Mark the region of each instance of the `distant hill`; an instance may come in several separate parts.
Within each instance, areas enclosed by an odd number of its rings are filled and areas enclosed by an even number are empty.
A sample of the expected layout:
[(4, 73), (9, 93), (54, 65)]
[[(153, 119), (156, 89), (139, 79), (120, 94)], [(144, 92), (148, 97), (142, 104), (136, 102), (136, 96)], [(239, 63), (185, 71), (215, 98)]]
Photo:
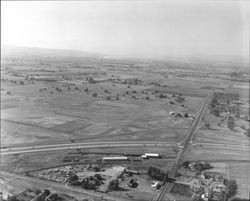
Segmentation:
[(7, 57), (102, 57), (103, 55), (95, 53), (93, 53), (82, 51), (74, 50), (58, 49), (38, 48), (29, 47), (11, 46), (6, 46), (6, 45), (1, 47), (1, 54), (2, 58)]

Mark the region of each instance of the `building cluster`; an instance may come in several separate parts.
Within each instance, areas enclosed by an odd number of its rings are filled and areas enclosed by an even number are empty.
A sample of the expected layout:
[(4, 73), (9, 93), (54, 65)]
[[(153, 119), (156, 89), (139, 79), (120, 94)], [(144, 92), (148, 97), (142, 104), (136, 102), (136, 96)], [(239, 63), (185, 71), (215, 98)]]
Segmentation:
[[(104, 157), (103, 156), (102, 161), (126, 161), (135, 160), (135, 158), (131, 158), (126, 156), (110, 156), (108, 157)], [(142, 155), (141, 154), (141, 159), (146, 160), (144, 159), (156, 158), (154, 159), (158, 158), (161, 158), (162, 156), (160, 154), (156, 153), (146, 153)]]
[(122, 83), (132, 85), (137, 85), (142, 83), (142, 81), (137, 78), (128, 78), (124, 80), (123, 79)]
[(218, 117), (222, 116), (223, 117), (224, 117), (218, 125), (221, 125), (226, 119), (227, 123), (227, 127), (231, 130), (233, 130), (235, 126), (235, 119), (233, 118), (240, 118), (240, 110), (239, 105), (243, 104), (239, 101), (239, 95), (236, 93), (214, 93), (214, 95), (212, 101), (210, 105), (211, 111), (211, 113)]
[(211, 201), (226, 201), (227, 197), (228, 189), (225, 185), (224, 183), (224, 179), (222, 177), (221, 179), (205, 174), (201, 174), (201, 177), (193, 180), (192, 181), (190, 185), (190, 188), (194, 194), (194, 200)]
[[(121, 166), (115, 166), (106, 169), (102, 169), (98, 166), (91, 165), (84, 167), (79, 165), (75, 167), (73, 166), (66, 166), (59, 168), (45, 170), (39, 173), (38, 176), (39, 178), (60, 183), (76, 186), (83, 188), (87, 190), (96, 190), (102, 192), (107, 192), (111, 190), (115, 190), (118, 188), (123, 176), (126, 175), (130, 176), (130, 177), (139, 173), (138, 171), (129, 169), (125, 167)], [(133, 176), (127, 184), (129, 187), (134, 188), (138, 186), (137, 180)]]
[(221, 113), (226, 113), (230, 115), (235, 115), (235, 117), (239, 118), (240, 116), (240, 111), (238, 106), (234, 104), (226, 105), (228, 104), (223, 103), (221, 104), (217, 104), (216, 107), (219, 111)]
[(185, 169), (186, 170), (193, 172), (194, 177), (192, 177), (191, 181), (187, 182), (178, 181), (177, 183), (188, 185), (190, 189), (193, 194), (193, 201), (226, 201), (227, 199), (228, 191), (228, 187), (226, 186), (227, 180), (222, 177), (224, 176), (218, 174), (210, 173), (209, 170), (213, 168), (213, 166), (207, 162), (199, 161), (185, 161), (182, 165)]
[(188, 170), (202, 172), (200, 171), (208, 170), (213, 168), (208, 162), (198, 161), (189, 162), (191, 161), (186, 161), (183, 163), (183, 167)]

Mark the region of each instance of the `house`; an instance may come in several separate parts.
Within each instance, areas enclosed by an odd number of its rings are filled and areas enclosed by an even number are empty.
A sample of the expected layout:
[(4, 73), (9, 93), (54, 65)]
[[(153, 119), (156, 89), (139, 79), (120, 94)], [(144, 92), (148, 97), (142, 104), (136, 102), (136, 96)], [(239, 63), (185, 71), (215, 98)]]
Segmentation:
[(180, 103), (185, 101), (185, 97), (178, 96), (175, 100), (175, 101)]
[(183, 116), (179, 113), (177, 113), (173, 116), (177, 117), (181, 117)]
[(97, 82), (91, 77), (86, 77), (85, 81), (91, 84), (93, 84)]
[(134, 188), (138, 186), (137, 179), (135, 178), (131, 178), (128, 183), (128, 186), (132, 188)]
[(155, 181), (153, 185), (150, 186), (155, 189), (159, 189), (161, 185), (162, 184), (158, 181), (156, 181), (156, 183)]
[(219, 182), (215, 182), (212, 186), (211, 191), (211, 200), (216, 201), (225, 201), (227, 196), (226, 197), (227, 193), (227, 189), (225, 185)]

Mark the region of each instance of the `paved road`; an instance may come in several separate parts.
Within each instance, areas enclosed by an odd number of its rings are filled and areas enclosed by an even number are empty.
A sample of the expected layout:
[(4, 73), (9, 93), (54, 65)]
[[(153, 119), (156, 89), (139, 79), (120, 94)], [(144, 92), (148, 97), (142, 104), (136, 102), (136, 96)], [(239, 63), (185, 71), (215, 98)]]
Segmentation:
[[(187, 149), (189, 144), (193, 137), (194, 132), (200, 121), (205, 111), (206, 107), (207, 104), (210, 97), (210, 95), (208, 95), (199, 106), (195, 115), (195, 118), (191, 126), (186, 135), (186, 137), (182, 143), (181, 144), (183, 147), (182, 151), (181, 151), (177, 157), (175, 162), (170, 172), (170, 177), (175, 177), (175, 176), (178, 171), (184, 157), (184, 155)], [(170, 191), (173, 186), (173, 183), (166, 183), (161, 189), (159, 194), (156, 195), (156, 197), (154, 197), (153, 201), (160, 201), (164, 199), (166, 193)]]
[(115, 147), (134, 147), (153, 146), (157, 146), (162, 147), (173, 146), (173, 142), (168, 142), (148, 141), (118, 141), (116, 142), (91, 142), (73, 143), (63, 144), (47, 145), (43, 145), (28, 147), (19, 147), (15, 148), (1, 149), (1, 155), (19, 154), (24, 153), (29, 153), (40, 152), (51, 151), (62, 150), (73, 149), (82, 148), (80, 149), (87, 148), (94, 148)]
[[(71, 143), (63, 144), (47, 145), (43, 145), (24, 147), (9, 148), (1, 149), (0, 152), (1, 155), (19, 154), (24, 153), (30, 153), (39, 152), (52, 151), (63, 150), (81, 148), (81, 149), (88, 148), (93, 148), (114, 147), (138, 147), (149, 146), (147, 147), (153, 146), (166, 147), (176, 145), (172, 142), (168, 142), (148, 141), (118, 141), (116, 142), (93, 142)], [(249, 146), (236, 145), (232, 145), (216, 143), (195, 143), (194, 146), (218, 147), (220, 148), (229, 149), (249, 150)]]

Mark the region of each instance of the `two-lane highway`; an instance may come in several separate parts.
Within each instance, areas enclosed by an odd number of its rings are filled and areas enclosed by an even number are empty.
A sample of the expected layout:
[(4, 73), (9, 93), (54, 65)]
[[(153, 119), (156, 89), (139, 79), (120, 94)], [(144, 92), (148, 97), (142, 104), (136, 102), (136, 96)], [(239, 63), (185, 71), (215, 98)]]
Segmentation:
[[(203, 101), (200, 106), (199, 106), (195, 116), (195, 118), (193, 122), (186, 135), (186, 137), (182, 143), (183, 148), (182, 150), (177, 157), (173, 166), (170, 172), (169, 178), (170, 177), (175, 177), (178, 171), (183, 159), (185, 153), (192, 138), (193, 138), (194, 132), (200, 121), (201, 120), (206, 108), (210, 95), (208, 95)], [(164, 187), (163, 185), (162, 187), (159, 194), (157, 194), (153, 201), (160, 201), (164, 199), (166, 193), (170, 191), (173, 186), (173, 183), (165, 183)]]
[(78, 149), (90, 148), (94, 148), (115, 147), (145, 147), (143, 146), (149, 147), (156, 146), (161, 147), (165, 147), (172, 146), (174, 142), (169, 142), (149, 141), (114, 141), (112, 142), (89, 142), (71, 143), (63, 144), (45, 145), (31, 146), (27, 147), (23, 147), (9, 148), (1, 149), (1, 155), (19, 154), (26, 153), (42, 152), (49, 151), (65, 150), (70, 149), (75, 149), (80, 148)]

